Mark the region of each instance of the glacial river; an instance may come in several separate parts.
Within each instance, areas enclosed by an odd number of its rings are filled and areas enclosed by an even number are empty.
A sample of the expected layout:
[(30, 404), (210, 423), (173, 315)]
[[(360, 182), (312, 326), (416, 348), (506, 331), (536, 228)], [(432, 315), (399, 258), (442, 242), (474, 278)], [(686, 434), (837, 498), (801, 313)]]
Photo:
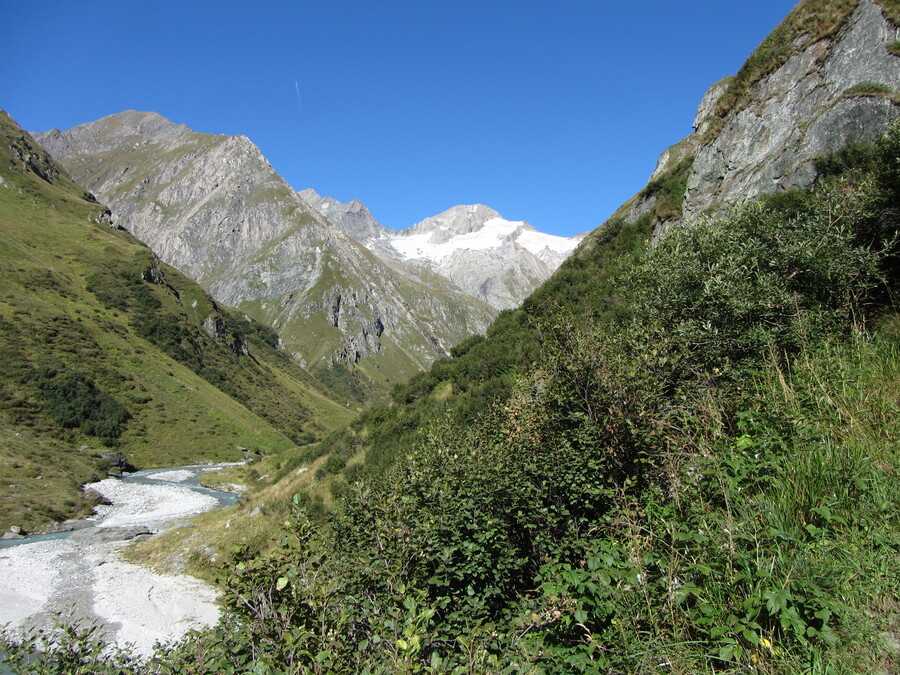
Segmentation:
[(71, 532), (31, 536), (21, 540), (3, 541), (0, 551), (0, 627), (7, 622), (13, 630), (52, 626), (57, 614), (82, 624), (94, 622), (103, 625), (107, 640), (133, 645), (132, 651), (148, 655), (157, 641), (176, 640), (190, 629), (211, 625), (218, 621), (217, 590), (202, 581), (183, 574), (161, 574), (123, 560), (119, 552), (134, 536), (149, 536), (183, 523), (198, 513), (235, 504), (237, 495), (198, 486), (202, 474), (231, 465), (205, 465), (140, 471), (120, 479), (111, 478), (89, 485), (113, 504), (98, 507), (88, 527)]

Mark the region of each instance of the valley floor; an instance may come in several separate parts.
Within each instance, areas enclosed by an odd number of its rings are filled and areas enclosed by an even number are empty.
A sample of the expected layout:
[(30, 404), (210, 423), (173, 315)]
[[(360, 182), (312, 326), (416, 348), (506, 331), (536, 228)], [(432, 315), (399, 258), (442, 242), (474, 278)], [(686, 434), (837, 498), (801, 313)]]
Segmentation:
[(183, 469), (176, 472), (155, 473), (149, 479), (166, 480), (170, 484), (141, 484), (109, 479), (89, 485), (112, 502), (112, 506), (100, 507), (96, 522), (63, 539), (30, 542), (0, 550), (0, 624), (14, 629), (51, 628), (58, 618), (69, 619), (84, 625), (95, 623), (102, 625), (107, 639), (121, 645), (132, 644), (131, 653), (149, 656), (155, 643), (176, 640), (191, 629), (215, 624), (218, 620), (217, 591), (207, 584), (187, 575), (159, 574), (144, 567), (126, 562), (120, 557), (123, 548), (130, 539), (171, 528), (192, 515), (215, 508), (219, 505), (217, 498), (171, 482), (180, 482), (198, 473)]

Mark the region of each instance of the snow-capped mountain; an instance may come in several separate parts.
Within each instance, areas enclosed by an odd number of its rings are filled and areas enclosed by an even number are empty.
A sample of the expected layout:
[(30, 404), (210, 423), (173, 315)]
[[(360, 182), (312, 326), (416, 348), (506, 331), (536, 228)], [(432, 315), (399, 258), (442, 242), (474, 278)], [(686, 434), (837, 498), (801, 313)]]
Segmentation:
[(502, 218), (499, 213), (483, 205), (455, 206), (440, 215), (425, 220), (410, 229), (394, 235), (383, 236), (381, 243), (394, 249), (405, 260), (426, 260), (437, 264), (461, 250), (478, 251), (503, 248), (513, 243), (526, 250), (554, 269), (575, 249), (581, 237), (566, 238), (539, 232), (525, 221), (509, 221)]
[(499, 310), (515, 307), (554, 272), (559, 265), (575, 250), (583, 235), (568, 238), (542, 233), (526, 222), (506, 220), (496, 211), (482, 204), (455, 206), (440, 214), (425, 219), (412, 227), (400, 231), (382, 227), (358, 200), (343, 204), (329, 197), (322, 197), (313, 190), (308, 189), (297, 193), (314, 208), (325, 215), (348, 235), (355, 238), (386, 262), (426, 268), (446, 278), (462, 290)]
[(539, 232), (525, 221), (509, 221), (487, 206), (478, 204), (457, 206), (395, 234), (384, 233), (371, 247), (390, 253), (400, 259), (426, 265), (449, 279), (464, 291), (499, 309), (514, 308), (549, 276), (574, 251), (582, 237), (566, 238)]

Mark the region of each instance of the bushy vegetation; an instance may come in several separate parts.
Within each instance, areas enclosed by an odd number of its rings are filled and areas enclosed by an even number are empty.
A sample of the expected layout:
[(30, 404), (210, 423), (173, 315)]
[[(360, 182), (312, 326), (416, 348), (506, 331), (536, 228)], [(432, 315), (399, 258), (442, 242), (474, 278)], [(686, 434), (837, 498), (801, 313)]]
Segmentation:
[(83, 433), (98, 437), (107, 445), (112, 445), (121, 434), (130, 414), (125, 407), (105, 392), (99, 389), (89, 377), (65, 367), (44, 366), (36, 372), (37, 387), (41, 394), (45, 410), (50, 418), (63, 428), (79, 428)]
[(900, 104), (900, 93), (895, 92), (892, 87), (883, 83), (874, 81), (865, 81), (856, 84), (850, 87), (842, 94), (843, 98), (867, 97), (884, 98), (888, 99), (896, 103)]
[[(194, 636), (144, 668), (161, 672), (566, 672), (789, 673), (890, 672), (900, 666), (896, 627), (900, 621), (900, 489), (900, 320), (890, 300), (896, 279), (899, 125), (855, 166), (852, 152), (822, 160), (834, 169), (812, 191), (779, 195), (737, 209), (721, 220), (672, 231), (652, 250), (639, 245), (612, 260), (617, 273), (596, 297), (559, 305), (533, 297), (531, 309), (507, 313), (486, 340), (471, 340), (418, 384), (396, 391), (395, 409), (373, 409), (347, 433), (332, 437), (336, 465), (356, 455), (384, 453), (391, 434), (396, 445), (377, 471), (357, 472), (325, 518), (310, 518), (299, 495), (276, 548), (264, 554), (239, 550), (221, 570), (227, 618), (219, 628)], [(463, 401), (490, 381), (503, 383), (492, 404), (473, 414)], [(511, 355), (503, 348), (518, 330), (531, 346)], [(482, 376), (471, 361), (478, 353), (500, 368)], [(632, 226), (617, 221), (609, 246)], [(597, 247), (571, 266), (605, 256)]]
[(674, 218), (680, 218), (682, 205), (686, 193), (687, 185), (694, 159), (693, 155), (689, 155), (680, 161), (676, 166), (650, 181), (646, 187), (639, 193), (639, 197), (646, 198), (655, 197), (654, 216), (657, 221), (662, 221)]

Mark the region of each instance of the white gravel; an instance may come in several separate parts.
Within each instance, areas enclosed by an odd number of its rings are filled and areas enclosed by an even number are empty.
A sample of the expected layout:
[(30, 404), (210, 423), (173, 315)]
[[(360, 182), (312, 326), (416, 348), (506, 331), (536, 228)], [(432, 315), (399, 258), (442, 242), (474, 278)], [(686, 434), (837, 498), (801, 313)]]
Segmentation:
[(149, 656), (156, 641), (166, 642), (176, 640), (192, 628), (214, 625), (219, 620), (219, 610), (216, 604), (218, 592), (200, 580), (184, 575), (159, 575), (140, 566), (114, 560), (97, 568), (94, 584), (94, 611), (105, 623), (121, 625), (116, 634), (116, 643), (133, 645), (132, 652)]
[(59, 582), (61, 570), (57, 560), (61, 555), (71, 552), (72, 547), (66, 540), (54, 540), (0, 549), (0, 625), (10, 623), (15, 626), (19, 625), (27, 618), (40, 612), (44, 607)]
[(112, 502), (115, 506), (102, 506), (97, 508), (97, 513), (103, 518), (98, 527), (116, 527), (142, 525), (150, 527), (160, 527), (172, 521), (216, 508), (219, 503), (214, 497), (194, 491), (189, 488), (169, 485), (151, 485), (127, 483), (117, 479), (106, 479), (86, 486), (98, 492)]
[(53, 626), (55, 612), (80, 621), (93, 621), (105, 624), (108, 638), (123, 646), (131, 644), (133, 653), (147, 657), (155, 643), (176, 640), (192, 628), (213, 625), (218, 621), (217, 591), (206, 583), (186, 575), (158, 574), (144, 567), (123, 561), (120, 556), (123, 541), (101, 541), (91, 536), (92, 532), (119, 535), (113, 528), (137, 526), (159, 531), (195, 514), (215, 508), (218, 504), (215, 498), (181, 486), (127, 483), (116, 479), (107, 479), (88, 486), (112, 501), (114, 505), (98, 507), (97, 530), (81, 530), (70, 538), (22, 544), (0, 550), (0, 626), (7, 623), (13, 629)]

